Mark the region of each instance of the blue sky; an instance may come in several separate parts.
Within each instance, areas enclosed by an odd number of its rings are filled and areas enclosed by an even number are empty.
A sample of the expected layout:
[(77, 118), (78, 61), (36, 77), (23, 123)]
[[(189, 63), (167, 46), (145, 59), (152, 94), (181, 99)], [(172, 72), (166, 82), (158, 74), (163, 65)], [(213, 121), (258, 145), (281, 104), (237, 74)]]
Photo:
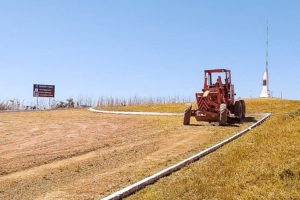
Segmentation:
[(56, 84), (56, 99), (81, 96), (94, 97), (102, 96), (125, 97), (139, 96), (144, 97), (170, 96), (193, 97), (195, 92), (202, 90), (203, 70), (207, 68), (231, 68), (233, 75), (233, 79), (238, 97), (257, 97), (260, 92), (265, 64), (266, 21), (269, 20), (270, 27), (269, 46), (270, 85), (274, 96), (280, 96), (281, 91), (284, 98), (300, 99), (300, 67), (299, 53), (300, 47), (300, 1), (262, 1), (258, 0), (244, 1), (217, 0), (197, 1), (156, 0), (142, 1), (135, 0), (89, 1), (62, 0), (40, 1), (0, 1), (0, 67), (2, 75), (0, 81), (0, 99), (18, 98), (33, 102), (32, 87), (33, 83)]

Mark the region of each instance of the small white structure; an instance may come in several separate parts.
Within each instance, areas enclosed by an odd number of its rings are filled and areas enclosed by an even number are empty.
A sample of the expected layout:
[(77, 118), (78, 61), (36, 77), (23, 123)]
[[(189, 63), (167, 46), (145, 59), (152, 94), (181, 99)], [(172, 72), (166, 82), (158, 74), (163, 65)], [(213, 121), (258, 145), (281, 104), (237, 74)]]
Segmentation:
[(263, 75), (263, 82), (262, 89), (260, 95), (261, 98), (269, 98), (271, 97), (271, 93), (269, 87), (269, 80), (268, 69), (266, 66), (266, 70)]

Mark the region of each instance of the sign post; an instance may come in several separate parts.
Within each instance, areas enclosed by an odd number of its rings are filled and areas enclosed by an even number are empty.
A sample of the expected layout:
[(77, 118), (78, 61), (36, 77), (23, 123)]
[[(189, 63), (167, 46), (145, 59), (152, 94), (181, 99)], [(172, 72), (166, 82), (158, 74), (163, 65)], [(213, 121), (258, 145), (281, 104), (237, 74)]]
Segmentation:
[(33, 87), (33, 97), (37, 97), (37, 108), (38, 106), (38, 97), (49, 97), (49, 107), (50, 109), (50, 104), (51, 98), (54, 98), (55, 96), (55, 85), (46, 85), (38, 84), (34, 84)]

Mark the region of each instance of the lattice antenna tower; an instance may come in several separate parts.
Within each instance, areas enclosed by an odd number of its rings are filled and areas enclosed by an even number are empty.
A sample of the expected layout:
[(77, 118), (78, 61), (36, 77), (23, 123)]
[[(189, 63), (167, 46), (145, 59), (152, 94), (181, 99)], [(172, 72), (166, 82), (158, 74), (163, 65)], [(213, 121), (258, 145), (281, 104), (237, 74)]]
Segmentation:
[(268, 64), (269, 65), (268, 61), (269, 53), (269, 25), (267, 20), (267, 31), (266, 35), (267, 33), (266, 42), (266, 70), (268, 73), (268, 66), (269, 68)]

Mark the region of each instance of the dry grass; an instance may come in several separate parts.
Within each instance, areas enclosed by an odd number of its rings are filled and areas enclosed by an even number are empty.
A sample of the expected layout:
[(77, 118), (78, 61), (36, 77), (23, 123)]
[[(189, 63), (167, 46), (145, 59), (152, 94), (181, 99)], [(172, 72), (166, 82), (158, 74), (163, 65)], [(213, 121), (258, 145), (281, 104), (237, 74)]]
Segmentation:
[(130, 197), (129, 199), (300, 199), (300, 109), (300, 101), (294, 101), (274, 99), (246, 99), (248, 112), (273, 112), (271, 118), (261, 126), (216, 152), (172, 175), (161, 180), (155, 184)]
[[(36, 142), (44, 151), (50, 145), (57, 146), (52, 153), (57, 153), (59, 160), (61, 155), (58, 149), (74, 152), (81, 147), (86, 147), (85, 141), (92, 141), (95, 146), (87, 153), (78, 155), (52, 163), (51, 159), (47, 160), (48, 164), (29, 169), (6, 175), (0, 175), (0, 199), (92, 199), (95, 194), (104, 196), (178, 162), (248, 126), (252, 123), (249, 122), (236, 126), (226, 127), (212, 126), (202, 122), (199, 126), (183, 126), (181, 117), (149, 116), (121, 116), (93, 113), (82, 110), (18, 113), (2, 113), (0, 125), (2, 151), (8, 150), (6, 144), (16, 148), (12, 153), (16, 153), (29, 142)], [(300, 106), (300, 101), (248, 99), (247, 103), (249, 112), (262, 112), (271, 111), (275, 113), (265, 124), (232, 143), (222, 148), (218, 151), (147, 188), (130, 198), (139, 199), (259, 199), (286, 198), (295, 199), (299, 198), (299, 179), (300, 174), (299, 145), (299, 110)], [(170, 104), (168, 105), (147, 105), (109, 108), (113, 110), (144, 111), (171, 112), (182, 112), (185, 104)], [(33, 145), (28, 149), (33, 151), (35, 161), (41, 156), (47, 156), (47, 153), (39, 154), (38, 148)], [(19, 139), (19, 143), (15, 145), (5, 138), (8, 134)], [(28, 135), (30, 139), (26, 141), (19, 136), (24, 134)], [(7, 160), (2, 158), (2, 168)], [(79, 141), (79, 145), (74, 145), (74, 140)], [(51, 137), (46, 138), (41, 136), (46, 134)], [(43, 138), (45, 143), (37, 142)], [(18, 154), (27, 159), (27, 155)], [(18, 160), (17, 155), (11, 158)], [(200, 124), (192, 120), (194, 124)], [(0, 158), (6, 155), (2, 153)]]
[[(182, 126), (182, 116), (136, 116), (103, 114), (90, 112), (85, 109), (71, 109), (65, 110), (4, 113), (0, 113), (0, 199), (92, 199), (96, 195), (105, 196), (117, 190), (155, 173), (184, 159), (207, 147), (252, 124), (252, 122), (248, 122), (234, 126), (225, 127), (213, 126), (207, 123), (198, 123), (193, 119), (194, 126)], [(158, 108), (152, 107), (158, 111), (165, 111), (169, 112), (183, 109), (185, 105), (173, 105), (172, 107), (165, 105)], [(257, 118), (261, 116), (252, 116)]]

